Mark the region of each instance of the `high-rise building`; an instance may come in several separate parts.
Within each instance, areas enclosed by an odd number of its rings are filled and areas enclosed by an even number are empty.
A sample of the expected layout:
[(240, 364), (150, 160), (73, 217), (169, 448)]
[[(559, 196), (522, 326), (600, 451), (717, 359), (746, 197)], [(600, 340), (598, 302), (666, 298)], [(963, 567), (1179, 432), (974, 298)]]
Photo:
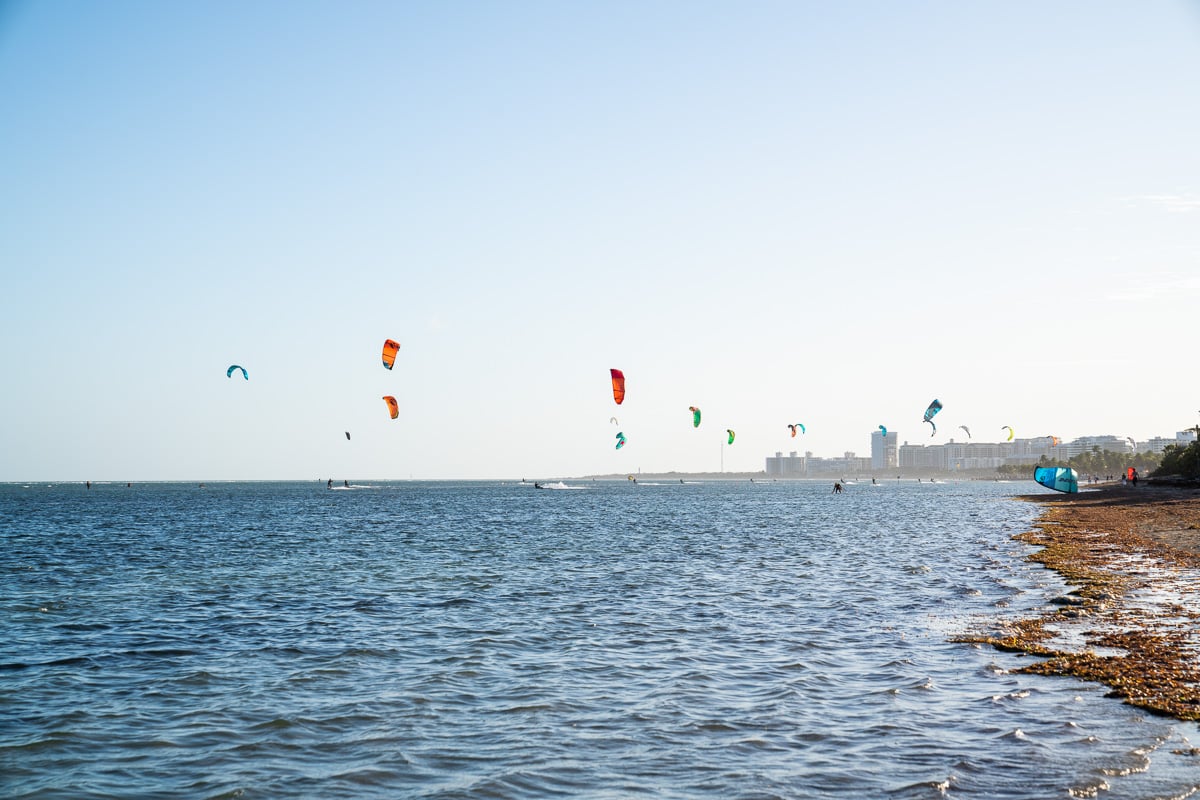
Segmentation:
[(893, 468), (898, 465), (898, 433), (890, 431), (885, 436), (882, 431), (877, 430), (871, 434), (871, 468), (876, 470)]
[[(777, 451), (773, 458), (769, 457), (766, 460), (765, 471), (767, 475), (776, 476), (782, 476), (801, 477), (807, 474), (807, 457), (799, 456), (796, 451), (791, 451), (786, 458), (781, 451)], [(811, 456), (810, 452), (805, 456)]]

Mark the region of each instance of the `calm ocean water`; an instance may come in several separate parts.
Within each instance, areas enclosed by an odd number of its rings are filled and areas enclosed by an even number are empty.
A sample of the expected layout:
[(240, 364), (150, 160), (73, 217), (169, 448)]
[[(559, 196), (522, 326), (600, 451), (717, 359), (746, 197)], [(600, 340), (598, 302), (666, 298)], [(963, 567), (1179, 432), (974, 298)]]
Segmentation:
[(1042, 605), (1065, 590), (1058, 577), (1022, 560), (1029, 548), (1010, 539), (1035, 517), (1038, 507), (1008, 498), (1032, 485), (983, 483), (853, 485), (834, 496), (830, 483), (576, 483), (552, 492), (512, 483), (380, 483), (333, 492), (316, 483), (115, 484), (0, 485), (0, 796), (12, 798), (505, 798), (509, 797), (674, 798), (1184, 798), (1200, 787), (1198, 726), (1147, 715), (1075, 680), (1011, 674), (1025, 658), (949, 641), (953, 634)]

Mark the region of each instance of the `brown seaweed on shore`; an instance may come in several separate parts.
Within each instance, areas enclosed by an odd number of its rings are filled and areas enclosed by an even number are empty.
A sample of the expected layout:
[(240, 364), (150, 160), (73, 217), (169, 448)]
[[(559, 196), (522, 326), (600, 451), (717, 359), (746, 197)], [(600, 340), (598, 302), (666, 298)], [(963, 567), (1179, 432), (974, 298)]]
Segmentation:
[[(1196, 489), (1110, 487), (1073, 495), (1024, 497), (1047, 508), (1032, 529), (1015, 538), (1042, 548), (1028, 557), (1061, 574), (1075, 588), (1037, 617), (1004, 624), (1001, 632), (958, 637), (958, 641), (983, 642), (1001, 649), (1039, 656), (1045, 659), (1017, 671), (1030, 674), (1067, 675), (1111, 687), (1110, 695), (1147, 710), (1187, 720), (1200, 720), (1200, 604), (1195, 596), (1200, 586), (1200, 494)], [(1082, 652), (1056, 643), (1068, 629), (1087, 644)]]

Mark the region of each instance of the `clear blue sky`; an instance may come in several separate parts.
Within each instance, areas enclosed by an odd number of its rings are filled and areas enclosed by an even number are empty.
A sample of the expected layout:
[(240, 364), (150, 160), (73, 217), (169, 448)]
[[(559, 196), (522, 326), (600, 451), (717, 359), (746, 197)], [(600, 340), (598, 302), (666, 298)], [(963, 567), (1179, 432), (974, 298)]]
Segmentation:
[[(1195, 361), (1200, 303), (1200, 4), (1193, 2), (856, 2), (172, 3), (0, 2), (0, 368), (0, 480), (523, 477), (720, 468), (726, 427), (738, 432), (723, 454), (725, 470), (758, 470), (775, 450), (869, 453), (869, 435), (881, 423), (911, 442), (930, 440), (920, 415), (934, 396), (944, 402), (936, 444), (970, 426), (977, 440), (998, 440), (1003, 424), (1023, 435), (1169, 435), (1200, 420)], [(395, 370), (383, 370), (378, 353), (387, 336), (403, 343)], [(608, 368), (626, 371), (628, 398), (612, 404)], [(388, 419), (382, 395), (397, 396), (401, 419)], [(224, 377), (233, 362), (249, 369), (250, 381)], [(613, 415), (630, 443), (615, 451)], [(804, 440), (787, 438), (791, 421), (807, 425)], [(703, 408), (703, 426), (692, 429), (689, 405)]]

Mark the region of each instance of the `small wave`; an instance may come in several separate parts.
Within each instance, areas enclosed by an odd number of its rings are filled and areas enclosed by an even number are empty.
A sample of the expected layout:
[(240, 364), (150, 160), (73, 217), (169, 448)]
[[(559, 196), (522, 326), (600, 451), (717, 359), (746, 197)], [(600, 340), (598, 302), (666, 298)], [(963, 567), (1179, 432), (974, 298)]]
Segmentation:
[(949, 792), (952, 782), (952, 777), (942, 781), (923, 781), (915, 783), (889, 791), (889, 795), (896, 797), (903, 797), (909, 795), (916, 797), (927, 797), (930, 789), (940, 795), (944, 795)]
[(459, 597), (445, 600), (420, 604), (424, 607), (429, 608), (448, 608), (470, 604), (475, 601), (469, 598)]
[(505, 714), (526, 714), (553, 711), (557, 709), (555, 705), (547, 703), (537, 703), (533, 704), (528, 704), (512, 706), (507, 708), (499, 709), (498, 713)]
[(1077, 787), (1072, 787), (1067, 790), (1070, 797), (1077, 798), (1093, 798), (1098, 797), (1101, 791), (1109, 791), (1112, 787), (1105, 781), (1100, 781), (1089, 786)]
[(31, 667), (57, 667), (94, 666), (96, 661), (90, 656), (70, 656), (43, 662), (39, 662), (27, 665)]
[(705, 721), (707, 722), (698, 723), (694, 726), (695, 730), (707, 733), (716, 733), (733, 732), (739, 729), (737, 727), (726, 722), (714, 721)]
[(278, 718), (253, 725), (250, 730), (256, 732), (265, 731), (282, 730), (297, 726), (297, 722), (284, 718)]

